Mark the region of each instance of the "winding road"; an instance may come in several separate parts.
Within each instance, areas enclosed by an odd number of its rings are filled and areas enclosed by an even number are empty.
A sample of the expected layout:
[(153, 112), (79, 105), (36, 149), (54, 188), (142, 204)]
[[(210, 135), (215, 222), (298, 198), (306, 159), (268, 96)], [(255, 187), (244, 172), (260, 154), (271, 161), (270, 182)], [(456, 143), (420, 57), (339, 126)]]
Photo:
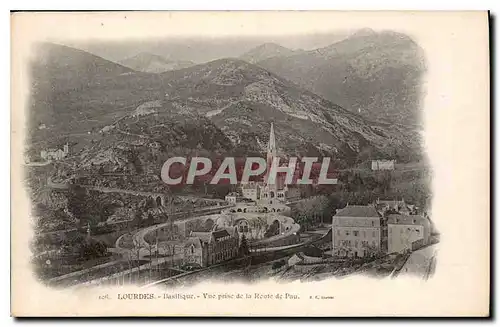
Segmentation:
[(438, 244), (433, 244), (413, 252), (403, 266), (399, 272), (398, 276), (417, 276), (421, 277), (425, 279), (429, 278), (432, 274), (435, 267), (435, 260), (438, 250)]

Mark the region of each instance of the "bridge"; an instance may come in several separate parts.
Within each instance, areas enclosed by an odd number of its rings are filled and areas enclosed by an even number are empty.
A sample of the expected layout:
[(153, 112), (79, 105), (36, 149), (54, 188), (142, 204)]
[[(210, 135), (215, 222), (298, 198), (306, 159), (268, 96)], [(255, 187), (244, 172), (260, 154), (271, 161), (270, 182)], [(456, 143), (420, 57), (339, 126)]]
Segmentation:
[[(74, 184), (86, 189), (100, 192), (105, 193), (114, 193), (127, 194), (137, 196), (147, 197), (153, 199), (155, 203), (158, 207), (167, 205), (174, 197), (184, 200), (189, 201), (198, 201), (200, 200), (216, 204), (223, 204), (227, 202), (222, 199), (216, 199), (206, 198), (188, 195), (178, 195), (155, 192), (143, 191), (126, 189), (107, 187), (95, 186), (91, 185), (79, 184)], [(56, 189), (69, 189), (71, 183), (58, 183), (53, 181), (51, 177), (47, 177), (47, 186)]]

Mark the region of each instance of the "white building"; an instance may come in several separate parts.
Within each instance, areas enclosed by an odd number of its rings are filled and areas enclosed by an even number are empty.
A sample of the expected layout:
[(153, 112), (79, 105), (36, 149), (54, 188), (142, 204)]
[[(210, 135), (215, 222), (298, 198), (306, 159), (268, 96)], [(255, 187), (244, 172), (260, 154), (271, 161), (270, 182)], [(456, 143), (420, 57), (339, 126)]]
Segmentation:
[(242, 201), (243, 200), (241, 196), (236, 192), (231, 192), (225, 196), (225, 201), (231, 204), (235, 204)]
[(60, 160), (66, 157), (69, 153), (69, 146), (67, 143), (63, 146), (63, 150), (59, 149), (53, 148), (52, 149), (42, 150), (40, 155), (42, 159), (49, 161), (56, 160)]
[(352, 206), (348, 206), (338, 211), (332, 220), (332, 248), (335, 256), (344, 257), (364, 257), (368, 255), (376, 254), (383, 251), (383, 247), (384, 236), (382, 222), (382, 218), (373, 206), (360, 206), (356, 205)]
[(248, 184), (244, 184), (241, 186), (241, 190), (243, 197), (254, 201), (258, 200), (260, 197), (261, 184), (255, 182), (251, 182)]
[(375, 171), (378, 170), (394, 170), (395, 168), (395, 160), (372, 160), (371, 165), (371, 169)]
[(408, 250), (414, 250), (429, 243), (430, 239), (431, 227), (430, 221), (425, 217), (414, 215), (408, 215), (390, 214), (387, 222), (388, 226), (388, 253), (401, 252)]

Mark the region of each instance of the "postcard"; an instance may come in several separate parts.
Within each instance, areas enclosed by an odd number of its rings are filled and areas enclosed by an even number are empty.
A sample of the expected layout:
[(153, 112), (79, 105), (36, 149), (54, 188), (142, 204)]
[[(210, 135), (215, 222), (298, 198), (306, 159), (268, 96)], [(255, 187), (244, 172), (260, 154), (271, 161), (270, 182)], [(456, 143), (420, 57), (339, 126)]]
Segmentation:
[(157, 316), (376, 317), (386, 316), (429, 317), (488, 317), (490, 313), (490, 139), (489, 12), (236, 11), (118, 12), (12, 12), (11, 111), (11, 250), (12, 315), (19, 317)]

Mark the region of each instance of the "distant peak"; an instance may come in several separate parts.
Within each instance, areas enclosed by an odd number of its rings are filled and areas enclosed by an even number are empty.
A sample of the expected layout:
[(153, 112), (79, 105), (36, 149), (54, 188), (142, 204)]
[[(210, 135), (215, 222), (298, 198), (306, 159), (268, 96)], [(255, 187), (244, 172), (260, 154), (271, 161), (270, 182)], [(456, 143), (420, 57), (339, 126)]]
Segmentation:
[(372, 36), (378, 34), (373, 29), (369, 28), (363, 28), (358, 30), (351, 36)]
[(270, 42), (266, 42), (268, 43), (265, 43), (259, 46), (259, 47), (263, 47), (267, 48), (271, 47), (272, 49), (272, 47), (279, 48), (286, 48), (276, 43)]
[(285, 47), (275, 43), (269, 42), (260, 45), (250, 50), (244, 54), (240, 58), (253, 63), (273, 57), (277, 56), (290, 55), (294, 53), (294, 50)]
[(141, 52), (136, 55), (132, 57), (141, 58), (159, 58), (166, 59), (162, 56), (157, 54), (155, 54), (148, 52)]

